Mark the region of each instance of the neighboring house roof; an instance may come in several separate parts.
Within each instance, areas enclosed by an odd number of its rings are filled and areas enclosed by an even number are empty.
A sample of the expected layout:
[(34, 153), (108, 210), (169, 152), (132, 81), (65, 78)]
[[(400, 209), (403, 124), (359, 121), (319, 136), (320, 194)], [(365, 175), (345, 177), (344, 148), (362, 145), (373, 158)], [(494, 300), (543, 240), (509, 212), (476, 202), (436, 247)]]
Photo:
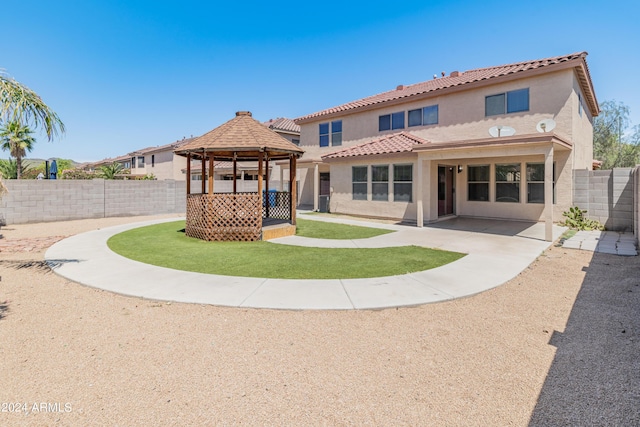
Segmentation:
[(292, 119), (284, 118), (278, 118), (276, 119), (272, 119), (262, 124), (275, 131), (287, 132), (288, 133), (300, 134), (300, 126), (295, 123)]
[(141, 149), (131, 152), (127, 155), (132, 156), (151, 154), (156, 152), (167, 151), (173, 151), (176, 149), (181, 147), (195, 139), (196, 138), (190, 137), (192, 138), (184, 138), (172, 143), (159, 146), (154, 146)]
[(398, 133), (384, 136), (371, 141), (350, 147), (322, 156), (322, 160), (330, 159), (372, 155), (389, 154), (398, 153), (411, 152), (414, 146), (419, 146), (431, 143), (430, 142), (409, 133), (403, 131)]
[(335, 116), (360, 110), (373, 109), (439, 95), (449, 91), (470, 89), (474, 87), (497, 83), (514, 79), (527, 77), (536, 73), (550, 72), (568, 68), (575, 68), (577, 74), (591, 112), (594, 116), (599, 114), (599, 108), (586, 61), (587, 52), (581, 52), (567, 55), (470, 70), (462, 72), (455, 71), (446, 76), (411, 85), (399, 85), (396, 89), (354, 101), (294, 119), (296, 123), (301, 124), (318, 120), (322, 118)]
[(254, 157), (261, 153), (265, 152), (272, 156), (278, 156), (285, 157), (291, 154), (301, 155), (304, 151), (272, 130), (253, 119), (250, 112), (237, 112), (235, 117), (207, 133), (193, 140), (174, 151), (180, 155), (207, 156), (203, 153), (211, 153), (228, 161), (236, 152), (239, 158), (247, 158)]
[(109, 165), (115, 162), (124, 162), (129, 160), (132, 158), (128, 155), (123, 155), (125, 156), (121, 156), (113, 158), (106, 158), (99, 161), (93, 162), (89, 162), (81, 164), (76, 167), (78, 169), (82, 169), (86, 170), (87, 169), (94, 168), (106, 165)]

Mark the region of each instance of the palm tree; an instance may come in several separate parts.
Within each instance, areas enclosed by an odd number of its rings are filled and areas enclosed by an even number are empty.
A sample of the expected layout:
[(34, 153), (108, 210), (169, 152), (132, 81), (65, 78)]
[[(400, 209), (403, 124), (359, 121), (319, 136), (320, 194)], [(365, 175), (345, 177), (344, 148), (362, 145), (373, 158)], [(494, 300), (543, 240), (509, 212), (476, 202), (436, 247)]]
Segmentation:
[(17, 175), (17, 165), (15, 160), (8, 159), (0, 159), (0, 178), (5, 179), (16, 179)]
[(9, 77), (4, 73), (0, 71), (0, 122), (4, 122), (8, 123), (15, 122), (26, 125), (33, 120), (35, 127), (43, 126), (48, 138), (50, 141), (56, 136), (65, 132), (65, 126), (56, 113), (48, 107), (36, 93), (27, 87), (18, 82), (14, 79)]
[(123, 168), (122, 164), (115, 161), (114, 163), (100, 167), (100, 176), (105, 179), (112, 179), (110, 180), (116, 179), (116, 175), (120, 174)]
[(35, 140), (31, 135), (33, 132), (26, 126), (21, 125), (19, 122), (11, 122), (0, 128), (0, 148), (5, 151), (9, 151), (11, 156), (16, 159), (17, 169), (17, 179), (21, 179), (22, 165), (22, 159), (28, 151), (32, 150)]
[(26, 126), (24, 126), (17, 122), (11, 122), (0, 128), (0, 147), (4, 151), (9, 151), (11, 156), (16, 159), (17, 171), (17, 179), (21, 179), (22, 165), (22, 159), (28, 151), (31, 151), (35, 142), (35, 138), (30, 134), (34, 133)]

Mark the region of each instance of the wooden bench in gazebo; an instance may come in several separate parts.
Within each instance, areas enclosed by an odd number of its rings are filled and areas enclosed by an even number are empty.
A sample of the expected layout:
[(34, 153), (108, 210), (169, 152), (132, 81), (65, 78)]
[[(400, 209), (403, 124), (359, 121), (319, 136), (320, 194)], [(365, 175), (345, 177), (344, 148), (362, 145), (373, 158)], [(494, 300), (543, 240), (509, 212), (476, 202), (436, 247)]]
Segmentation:
[[(175, 154), (187, 157), (187, 189), (186, 226), (185, 231), (188, 236), (210, 241), (255, 241), (263, 238), (263, 227), (271, 226), (269, 231), (264, 233), (264, 237), (278, 237), (295, 233), (296, 215), (296, 160), (303, 154), (303, 150), (254, 119), (249, 112), (237, 112), (236, 117), (176, 150)], [(258, 192), (236, 192), (237, 161), (254, 161), (258, 163)], [(269, 162), (273, 160), (289, 160), (289, 192), (269, 192)], [(233, 191), (229, 193), (214, 193), (214, 167), (215, 161), (233, 161)], [(202, 188), (200, 194), (191, 194), (191, 161), (202, 161)]]

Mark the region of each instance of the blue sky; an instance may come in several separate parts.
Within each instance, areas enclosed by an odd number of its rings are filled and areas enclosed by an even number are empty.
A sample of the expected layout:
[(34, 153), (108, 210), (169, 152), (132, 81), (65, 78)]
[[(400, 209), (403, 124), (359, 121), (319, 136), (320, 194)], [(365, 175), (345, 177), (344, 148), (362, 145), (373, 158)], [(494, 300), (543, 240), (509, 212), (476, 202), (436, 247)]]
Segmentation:
[(59, 115), (67, 127), (66, 135), (49, 143), (41, 134), (29, 157), (58, 157), (86, 161), (118, 156), (140, 148), (170, 143), (185, 136), (200, 135), (232, 118), (237, 110), (250, 110), (257, 120), (303, 115), (408, 84), (428, 80), (436, 74), (585, 51), (599, 101), (615, 99), (630, 106), (632, 124), (640, 124), (640, 87), (636, 76), (640, 66), (640, 27), (637, 22), (640, 6), (631, 0), (614, 2), (588, 1), (423, 1), (381, 2), (376, 1), (270, 2), (222, 2), (184, 0), (179, 2), (126, 0), (110, 1), (22, 1), (4, 8), (0, 52), (0, 68), (38, 93)]

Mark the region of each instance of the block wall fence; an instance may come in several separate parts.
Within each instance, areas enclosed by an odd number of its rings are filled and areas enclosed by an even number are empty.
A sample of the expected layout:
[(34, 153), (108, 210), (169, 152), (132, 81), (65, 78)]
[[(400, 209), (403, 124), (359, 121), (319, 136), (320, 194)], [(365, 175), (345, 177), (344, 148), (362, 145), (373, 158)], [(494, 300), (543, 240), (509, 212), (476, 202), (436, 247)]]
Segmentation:
[[(0, 199), (0, 217), (7, 224), (31, 223), (91, 218), (163, 214), (186, 214), (186, 182), (173, 180), (151, 181), (128, 181), (95, 179), (91, 180), (7, 180), (3, 181), (9, 192)], [(598, 171), (574, 170), (573, 205), (587, 210), (587, 217), (601, 221), (609, 230), (634, 231), (638, 237), (640, 226), (640, 166), (635, 168), (624, 168)], [(231, 192), (232, 181), (215, 181), (214, 188), (216, 192)], [(238, 191), (257, 191), (257, 181), (245, 181), (238, 184)], [(191, 181), (192, 193), (200, 193), (201, 181)], [(280, 182), (270, 181), (269, 188), (278, 190)]]
[(616, 168), (612, 170), (598, 170), (594, 171), (574, 170), (573, 204), (587, 211), (586, 216), (591, 219), (595, 219), (604, 224), (607, 230), (624, 231), (637, 231), (637, 210), (639, 201), (637, 182), (639, 168)]
[[(79, 219), (160, 214), (186, 214), (186, 182), (173, 180), (113, 180), (96, 179), (92, 180), (3, 180), (9, 192), (0, 199), (0, 217), (7, 225), (14, 224), (57, 221)], [(213, 188), (217, 192), (232, 192), (232, 181), (216, 181)], [(257, 181), (238, 182), (238, 191), (257, 191)], [(201, 189), (201, 181), (191, 181), (191, 193), (199, 193)], [(269, 188), (278, 189), (279, 181), (270, 181)]]

